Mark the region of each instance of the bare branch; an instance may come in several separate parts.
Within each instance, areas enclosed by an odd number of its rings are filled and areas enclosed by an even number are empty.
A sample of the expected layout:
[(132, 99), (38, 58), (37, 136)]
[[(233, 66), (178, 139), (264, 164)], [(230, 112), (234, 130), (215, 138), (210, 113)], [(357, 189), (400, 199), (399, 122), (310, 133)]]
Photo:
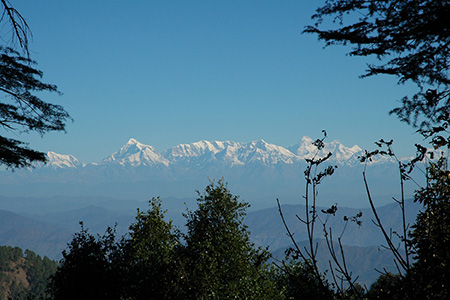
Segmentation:
[(0, 20), (1, 21), (6, 17), (12, 28), (13, 33), (11, 37), (13, 43), (16, 38), (19, 44), (19, 45), (25, 52), (29, 58), (29, 51), (28, 47), (29, 41), (28, 36), (32, 36), (31, 31), (24, 17), (13, 7), (11, 5), (8, 0), (0, 0), (0, 3), (3, 7), (3, 14)]

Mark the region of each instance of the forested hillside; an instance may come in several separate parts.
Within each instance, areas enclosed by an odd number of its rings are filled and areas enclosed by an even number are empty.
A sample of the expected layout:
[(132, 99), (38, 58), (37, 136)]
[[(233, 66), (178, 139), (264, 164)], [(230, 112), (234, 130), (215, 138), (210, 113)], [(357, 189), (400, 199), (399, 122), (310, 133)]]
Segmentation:
[(32, 251), (28, 250), (24, 252), (19, 247), (0, 246), (0, 299), (38, 299), (44, 297), (48, 278), (55, 273), (57, 266), (57, 262), (49, 259), (47, 256), (43, 258)]

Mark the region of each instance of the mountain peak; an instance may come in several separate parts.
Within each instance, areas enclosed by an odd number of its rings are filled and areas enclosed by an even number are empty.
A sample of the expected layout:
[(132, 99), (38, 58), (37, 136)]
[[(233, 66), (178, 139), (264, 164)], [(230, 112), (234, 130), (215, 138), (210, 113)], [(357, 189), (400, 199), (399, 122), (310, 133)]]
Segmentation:
[(141, 144), (140, 142), (133, 138), (130, 138), (128, 142), (127, 141), (126, 145)]
[(266, 140), (260, 139), (258, 140), (252, 141), (251, 144), (259, 147), (264, 147), (268, 145), (271, 145), (265, 141)]
[(140, 143), (139, 141), (133, 138), (128, 139), (130, 140), (120, 149), (125, 149), (125, 151), (128, 151), (128, 149), (135, 148), (142, 150), (146, 148), (150, 148), (153, 150), (155, 149), (151, 146)]
[(162, 164), (163, 165), (168, 166), (169, 162), (164, 158), (162, 156), (154, 147), (140, 143), (135, 138), (131, 138), (125, 145), (121, 147), (119, 151), (114, 153), (110, 156), (104, 159), (103, 162), (109, 163), (112, 162), (117, 163), (121, 165), (129, 165), (136, 166), (145, 165), (149, 166)]

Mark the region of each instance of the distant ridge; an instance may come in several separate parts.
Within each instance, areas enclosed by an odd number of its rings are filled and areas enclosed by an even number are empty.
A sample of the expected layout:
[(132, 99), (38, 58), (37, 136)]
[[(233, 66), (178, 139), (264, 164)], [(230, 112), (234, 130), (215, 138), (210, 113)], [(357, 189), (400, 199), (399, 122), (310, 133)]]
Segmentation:
[[(71, 155), (65, 155), (47, 152), (48, 164), (44, 167), (60, 168), (81, 168), (91, 165), (102, 165), (115, 164), (133, 166), (168, 166), (182, 162), (187, 163), (191, 162), (195, 163), (220, 161), (231, 166), (258, 163), (268, 166), (281, 163), (286, 164), (293, 164), (301, 162), (316, 155), (323, 156), (329, 152), (333, 153), (330, 162), (344, 164), (355, 164), (359, 155), (364, 154), (360, 146), (347, 147), (336, 140), (329, 143), (325, 143), (325, 147), (318, 153), (310, 137), (305, 136), (295, 145), (286, 148), (268, 143), (264, 140), (260, 140), (244, 143), (229, 141), (208, 141), (204, 140), (188, 144), (182, 144), (166, 149), (160, 154), (154, 147), (142, 143), (132, 138), (116, 152), (107, 157), (100, 163), (89, 164), (83, 163)], [(34, 167), (43, 167), (40, 163)], [(382, 163), (386, 160), (376, 161)]]

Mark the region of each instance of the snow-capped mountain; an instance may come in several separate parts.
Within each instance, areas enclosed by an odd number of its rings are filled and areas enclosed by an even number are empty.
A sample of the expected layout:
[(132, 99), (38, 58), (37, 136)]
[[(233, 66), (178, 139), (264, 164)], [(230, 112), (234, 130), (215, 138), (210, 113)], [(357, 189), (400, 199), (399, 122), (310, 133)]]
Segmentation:
[[(181, 144), (159, 152), (154, 147), (141, 143), (135, 139), (131, 139), (116, 152), (106, 157), (102, 162), (84, 164), (71, 155), (65, 155), (48, 152), (48, 164), (36, 164), (33, 170), (19, 170), (13, 173), (5, 171), (0, 173), (0, 190), (4, 194), (20, 196), (97, 195), (120, 197), (146, 197), (160, 195), (166, 195), (178, 197), (185, 197), (206, 184), (210, 180), (223, 178), (232, 185), (234, 192), (247, 198), (263, 198), (272, 201), (281, 194), (297, 198), (302, 192), (300, 188), (304, 179), (305, 159), (313, 157), (317, 151), (311, 138), (303, 137), (297, 145), (286, 148), (259, 140), (246, 143), (230, 141), (200, 141), (189, 144)], [(327, 182), (326, 187), (329, 192), (330, 201), (335, 201), (336, 196), (345, 197), (346, 201), (356, 201), (365, 197), (361, 177), (362, 167), (357, 157), (364, 153), (359, 146), (346, 147), (337, 140), (324, 144), (324, 148), (316, 156), (322, 157), (331, 152), (332, 156), (324, 165), (325, 167), (331, 164), (339, 166), (338, 170)], [(397, 165), (390, 162), (388, 157), (371, 162), (372, 169), (369, 176), (372, 184), (383, 181), (381, 193), (385, 193), (389, 190), (398, 191), (396, 179), (398, 174)]]
[(121, 149), (103, 160), (103, 164), (119, 164), (124, 166), (127, 165), (135, 167), (143, 165), (144, 166), (152, 166), (163, 165), (167, 167), (169, 165), (169, 161), (162, 156), (153, 146), (145, 145), (132, 138), (121, 148)]
[(37, 163), (33, 166), (38, 167), (57, 169), (74, 168), (83, 167), (86, 165), (85, 164), (81, 162), (76, 158), (72, 155), (68, 155), (58, 154), (54, 152), (50, 151), (47, 154), (47, 160), (48, 160), (47, 164), (39, 163)]
[(329, 159), (335, 163), (342, 164), (350, 163), (354, 164), (358, 160), (358, 156), (362, 155), (363, 151), (359, 146), (355, 145), (352, 147), (347, 147), (342, 144), (336, 140), (329, 143), (324, 143), (324, 147), (320, 150), (313, 144), (314, 140), (309, 137), (304, 136), (299, 143), (288, 148), (290, 151), (302, 159), (310, 159), (315, 156), (320, 157), (324, 156), (331, 152), (334, 155)]
[[(305, 159), (315, 157), (323, 157), (331, 151), (332, 155), (328, 162), (335, 164), (351, 166), (359, 165), (359, 156), (363, 155), (362, 149), (358, 146), (347, 147), (336, 140), (328, 143), (324, 143), (324, 147), (319, 152), (313, 144), (314, 140), (309, 137), (305, 136), (296, 144), (287, 148), (268, 143), (262, 140), (245, 143), (230, 141), (200, 141), (189, 144), (181, 144), (167, 149), (160, 153), (153, 147), (142, 143), (132, 138), (116, 152), (105, 158), (101, 163), (87, 164), (81, 162), (72, 155), (64, 155), (51, 152), (47, 154), (48, 161), (46, 165), (36, 163), (35, 167), (58, 168), (82, 168), (88, 166), (100, 166), (117, 165), (133, 167), (143, 166), (148, 167), (170, 168), (172, 166), (181, 165), (185, 167), (214, 164), (231, 167), (259, 164), (267, 167), (279, 165), (292, 165), (305, 163)], [(380, 164), (392, 161), (386, 157), (375, 157), (370, 164)]]
[(238, 164), (238, 165), (243, 164), (236, 158), (236, 151), (244, 145), (244, 144), (230, 141), (200, 141), (190, 144), (182, 144), (169, 148), (164, 151), (164, 157), (172, 163), (191, 163), (195, 164), (204, 163), (211, 163), (221, 161), (231, 162), (231, 165)]
[(246, 143), (241, 143), (230, 141), (201, 141), (190, 144), (182, 144), (168, 149), (164, 152), (164, 156), (172, 163), (183, 162), (207, 163), (220, 162), (229, 166), (242, 166), (247, 164), (258, 163), (267, 166), (274, 165), (280, 163), (292, 164), (298, 159), (295, 155), (285, 148), (268, 143), (262, 140)]
[(285, 148), (272, 144), (267, 143), (263, 140), (259, 140), (244, 145), (240, 150), (238, 155), (239, 159), (243, 164), (250, 163), (260, 163), (266, 166), (275, 165), (281, 163), (288, 164), (292, 164), (300, 160), (292, 152)]

